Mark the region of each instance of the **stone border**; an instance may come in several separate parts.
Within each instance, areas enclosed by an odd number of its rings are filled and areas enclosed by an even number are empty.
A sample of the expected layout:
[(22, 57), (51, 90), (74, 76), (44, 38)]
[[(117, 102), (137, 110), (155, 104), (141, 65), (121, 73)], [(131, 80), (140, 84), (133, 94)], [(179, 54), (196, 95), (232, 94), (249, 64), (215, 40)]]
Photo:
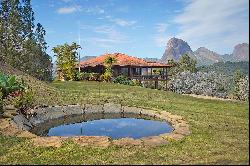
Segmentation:
[[(107, 104), (99, 105), (85, 104), (81, 106), (79, 105), (55, 106), (48, 107), (42, 108), (41, 107), (30, 111), (27, 117), (21, 114), (16, 115), (11, 119), (0, 119), (0, 131), (3, 135), (10, 136), (15, 136), (20, 137), (31, 138), (35, 146), (46, 146), (61, 147), (63, 140), (71, 140), (78, 144), (82, 146), (107, 147), (111, 145), (122, 146), (155, 146), (166, 145), (170, 139), (176, 140), (180, 140), (187, 135), (191, 134), (189, 127), (186, 121), (184, 121), (182, 117), (177, 115), (172, 115), (171, 113), (163, 111), (155, 111), (151, 109), (138, 108), (136, 107), (123, 106), (119, 104), (109, 103), (105, 103)], [(113, 140), (109, 137), (105, 136), (86, 136), (64, 137), (41, 137), (29, 132), (31, 128), (49, 120), (62, 117), (74, 115), (81, 115), (87, 113), (132, 113), (136, 114), (149, 116), (161, 119), (166, 121), (171, 124), (174, 129), (171, 133), (167, 133), (156, 136), (145, 137), (138, 139), (128, 138), (124, 138)]]

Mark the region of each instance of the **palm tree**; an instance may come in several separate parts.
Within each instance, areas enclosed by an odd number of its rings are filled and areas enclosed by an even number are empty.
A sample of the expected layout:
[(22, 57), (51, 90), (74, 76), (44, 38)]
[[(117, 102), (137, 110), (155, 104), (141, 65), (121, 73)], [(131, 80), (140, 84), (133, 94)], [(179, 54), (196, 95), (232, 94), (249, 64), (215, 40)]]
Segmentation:
[(114, 57), (109, 55), (105, 60), (104, 63), (107, 68), (112, 68), (112, 67), (117, 61), (118, 60)]
[(117, 61), (118, 60), (114, 57), (109, 55), (105, 60), (104, 62), (105, 68), (106, 66), (105, 73), (103, 75), (104, 80), (108, 82), (112, 81), (111, 80), (112, 74), (112, 67)]

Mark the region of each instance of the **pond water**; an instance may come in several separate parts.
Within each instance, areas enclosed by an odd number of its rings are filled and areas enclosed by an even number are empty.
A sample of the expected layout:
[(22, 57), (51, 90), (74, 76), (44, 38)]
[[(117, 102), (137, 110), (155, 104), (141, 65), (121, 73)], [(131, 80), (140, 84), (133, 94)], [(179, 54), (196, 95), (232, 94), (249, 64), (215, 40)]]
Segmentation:
[(99, 115), (84, 117), (74, 121), (78, 122), (71, 122), (75, 120), (62, 120), (56, 124), (54, 123), (48, 124), (43, 129), (42, 125), (34, 130), (35, 134), (46, 136), (108, 136), (114, 139), (125, 138), (123, 137), (128, 137), (136, 139), (149, 136), (155, 136), (160, 134), (167, 133), (171, 132), (173, 129), (170, 124), (164, 121), (160, 121), (156, 119), (149, 117), (144, 117), (137, 115), (112, 115), (106, 115), (106, 117), (103, 115)]

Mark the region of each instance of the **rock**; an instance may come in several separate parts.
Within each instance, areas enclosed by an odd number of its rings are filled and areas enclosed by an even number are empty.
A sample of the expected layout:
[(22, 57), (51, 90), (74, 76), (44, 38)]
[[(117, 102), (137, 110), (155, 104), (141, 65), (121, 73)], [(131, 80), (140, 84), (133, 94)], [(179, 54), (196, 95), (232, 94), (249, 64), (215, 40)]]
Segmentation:
[(4, 112), (2, 115), (3, 118), (13, 118), (14, 116), (9, 113)]
[(141, 109), (142, 114), (145, 114), (143, 115), (154, 117), (156, 115), (155, 111), (146, 109)]
[(233, 60), (238, 62), (241, 61), (249, 61), (249, 44), (245, 43), (240, 43), (242, 44), (238, 44), (234, 47), (233, 54)]
[(181, 39), (176, 38), (172, 38), (168, 41), (166, 49), (160, 61), (160, 62), (164, 63), (168, 62), (166, 61), (172, 59), (175, 61), (179, 61), (180, 57), (184, 54), (187, 54), (193, 58), (195, 58), (194, 54), (187, 42), (186, 42)]
[(176, 133), (172, 133), (164, 137), (165, 138), (170, 139), (179, 140), (183, 138), (184, 136), (184, 135)]
[(37, 137), (32, 139), (34, 145), (36, 146), (51, 147), (60, 147), (62, 144), (63, 139), (60, 137)]
[(38, 136), (27, 131), (22, 131), (22, 132), (17, 134), (17, 137), (32, 138), (34, 138), (38, 137)]
[(104, 113), (121, 113), (122, 112), (121, 105), (121, 104), (107, 103), (106, 104), (105, 103), (103, 107)]
[(140, 140), (142, 140), (144, 145), (147, 146), (160, 146), (165, 145), (169, 142), (167, 140), (159, 136), (152, 136), (150, 137), (145, 137)]
[(142, 108), (133, 107), (123, 106), (122, 105), (122, 109), (124, 113), (129, 113), (140, 114), (142, 112)]
[(32, 128), (32, 124), (30, 123), (28, 119), (21, 114), (18, 115), (13, 117), (13, 122), (17, 124), (18, 127), (24, 130), (30, 130)]
[(85, 113), (103, 113), (104, 112), (103, 107), (102, 105), (98, 105), (86, 104), (85, 107)]
[(5, 110), (4, 113), (7, 113), (14, 116), (18, 114), (16, 111), (17, 110)]
[(15, 105), (6, 105), (5, 107), (4, 105), (4, 110), (16, 110), (18, 109), (13, 106)]
[(111, 142), (110, 143), (110, 138), (105, 136), (81, 136), (72, 138), (74, 141), (74, 142), (82, 146), (88, 146), (101, 147), (105, 147), (105, 148), (109, 146), (110, 146)]
[(188, 135), (192, 132), (190, 132), (188, 127), (178, 127), (177, 129), (176, 127), (176, 131), (175, 129), (173, 133), (184, 135)]
[(85, 113), (84, 107), (82, 107), (79, 105), (71, 105), (73, 106), (69, 106), (63, 107), (63, 111), (65, 114), (66, 115), (80, 115)]
[(142, 141), (138, 139), (128, 138), (120, 138), (122, 139), (115, 140), (114, 139), (112, 143), (115, 145), (120, 146), (138, 146), (142, 145)]

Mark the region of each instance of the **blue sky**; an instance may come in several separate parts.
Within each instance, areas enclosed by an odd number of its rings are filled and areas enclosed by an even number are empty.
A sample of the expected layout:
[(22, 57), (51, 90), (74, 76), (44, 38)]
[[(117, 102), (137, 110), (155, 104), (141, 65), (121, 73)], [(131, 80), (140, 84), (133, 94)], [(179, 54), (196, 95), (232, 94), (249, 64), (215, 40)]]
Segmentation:
[(170, 0), (33, 0), (32, 2), (36, 21), (41, 23), (47, 32), (46, 36), (46, 40), (49, 46), (48, 53), (53, 56), (51, 50), (54, 46), (66, 43), (77, 42), (80, 33), (82, 50), (81, 51), (81, 56), (97, 56), (107, 52), (118, 52), (125, 53), (129, 55), (144, 58), (144, 57), (159, 58), (163, 55), (167, 42), (172, 37), (176, 37), (185, 40), (191, 47), (193, 51), (202, 46), (221, 54), (231, 53), (236, 44), (245, 42), (249, 43), (249, 4), (248, 0)]

